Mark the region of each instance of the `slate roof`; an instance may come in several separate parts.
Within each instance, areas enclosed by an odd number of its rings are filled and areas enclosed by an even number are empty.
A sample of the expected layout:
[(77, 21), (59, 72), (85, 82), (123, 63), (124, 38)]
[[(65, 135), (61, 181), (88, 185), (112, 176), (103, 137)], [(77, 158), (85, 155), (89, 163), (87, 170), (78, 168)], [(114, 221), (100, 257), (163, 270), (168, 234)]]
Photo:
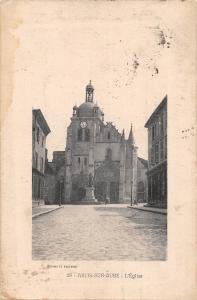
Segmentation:
[(148, 120), (144, 126), (146, 128), (150, 125), (161, 109), (166, 105), (167, 105), (167, 94), (157, 107), (151, 115)]
[(39, 109), (33, 109), (33, 111), (32, 109), (33, 113), (37, 119), (39, 123), (42, 128), (42, 129), (46, 136), (51, 132), (51, 131), (45, 118), (44, 117), (44, 116), (41, 110)]

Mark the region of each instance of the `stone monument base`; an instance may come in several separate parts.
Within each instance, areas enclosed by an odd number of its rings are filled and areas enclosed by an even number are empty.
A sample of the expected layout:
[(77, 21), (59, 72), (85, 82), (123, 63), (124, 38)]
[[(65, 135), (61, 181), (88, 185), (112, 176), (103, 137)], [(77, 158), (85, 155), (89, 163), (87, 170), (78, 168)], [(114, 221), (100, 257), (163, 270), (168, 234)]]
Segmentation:
[(98, 204), (98, 200), (95, 198), (94, 193), (94, 187), (86, 187), (86, 194), (82, 201), (83, 204)]

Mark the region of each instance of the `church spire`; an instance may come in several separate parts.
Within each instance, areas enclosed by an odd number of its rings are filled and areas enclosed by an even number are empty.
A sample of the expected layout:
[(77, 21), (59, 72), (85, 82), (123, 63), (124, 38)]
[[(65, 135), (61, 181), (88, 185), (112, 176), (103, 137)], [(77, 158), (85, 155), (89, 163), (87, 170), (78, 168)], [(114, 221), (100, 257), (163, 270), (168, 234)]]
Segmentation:
[(134, 136), (133, 135), (132, 124), (131, 122), (131, 127), (129, 135), (128, 140), (131, 144), (132, 145), (136, 144), (135, 143)]
[(94, 88), (91, 83), (91, 79), (89, 83), (86, 87), (86, 102), (93, 102), (93, 98)]

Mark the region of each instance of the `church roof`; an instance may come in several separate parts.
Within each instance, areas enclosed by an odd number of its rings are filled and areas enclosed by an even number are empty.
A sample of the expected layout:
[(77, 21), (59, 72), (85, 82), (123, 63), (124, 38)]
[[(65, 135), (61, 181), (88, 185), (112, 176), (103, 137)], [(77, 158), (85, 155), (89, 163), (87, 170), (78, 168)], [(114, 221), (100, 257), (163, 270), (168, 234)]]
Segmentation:
[(82, 103), (78, 108), (77, 115), (79, 117), (93, 117), (94, 113), (94, 108), (98, 107), (96, 103), (92, 102), (86, 102)]
[(133, 132), (132, 125), (131, 123), (131, 127), (129, 135), (128, 140), (131, 144), (132, 145), (136, 144), (135, 143)]
[(146, 160), (140, 157), (138, 157), (138, 159), (147, 169), (148, 167), (148, 160)]

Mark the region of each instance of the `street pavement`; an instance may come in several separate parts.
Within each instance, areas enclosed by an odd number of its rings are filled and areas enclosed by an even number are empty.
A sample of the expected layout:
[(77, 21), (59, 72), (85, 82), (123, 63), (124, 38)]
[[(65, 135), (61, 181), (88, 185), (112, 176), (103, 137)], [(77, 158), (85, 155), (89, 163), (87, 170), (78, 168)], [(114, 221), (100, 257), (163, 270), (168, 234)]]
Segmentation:
[(63, 208), (63, 206), (55, 205), (41, 205), (43, 206), (33, 207), (32, 210), (32, 218), (36, 218), (44, 214), (49, 213), (53, 211), (58, 209)]
[(37, 214), (45, 212), (50, 211), (59, 207), (58, 205), (44, 205), (40, 206), (37, 206), (32, 208), (32, 216), (36, 215)]
[(63, 208), (49, 213), (32, 220), (32, 255), (34, 260), (69, 260), (73, 261), (78, 260), (127, 260), (136, 261), (159, 260), (165, 260), (167, 253), (167, 216), (140, 210), (133, 210), (124, 205), (108, 204), (110, 205), (67, 205)]

